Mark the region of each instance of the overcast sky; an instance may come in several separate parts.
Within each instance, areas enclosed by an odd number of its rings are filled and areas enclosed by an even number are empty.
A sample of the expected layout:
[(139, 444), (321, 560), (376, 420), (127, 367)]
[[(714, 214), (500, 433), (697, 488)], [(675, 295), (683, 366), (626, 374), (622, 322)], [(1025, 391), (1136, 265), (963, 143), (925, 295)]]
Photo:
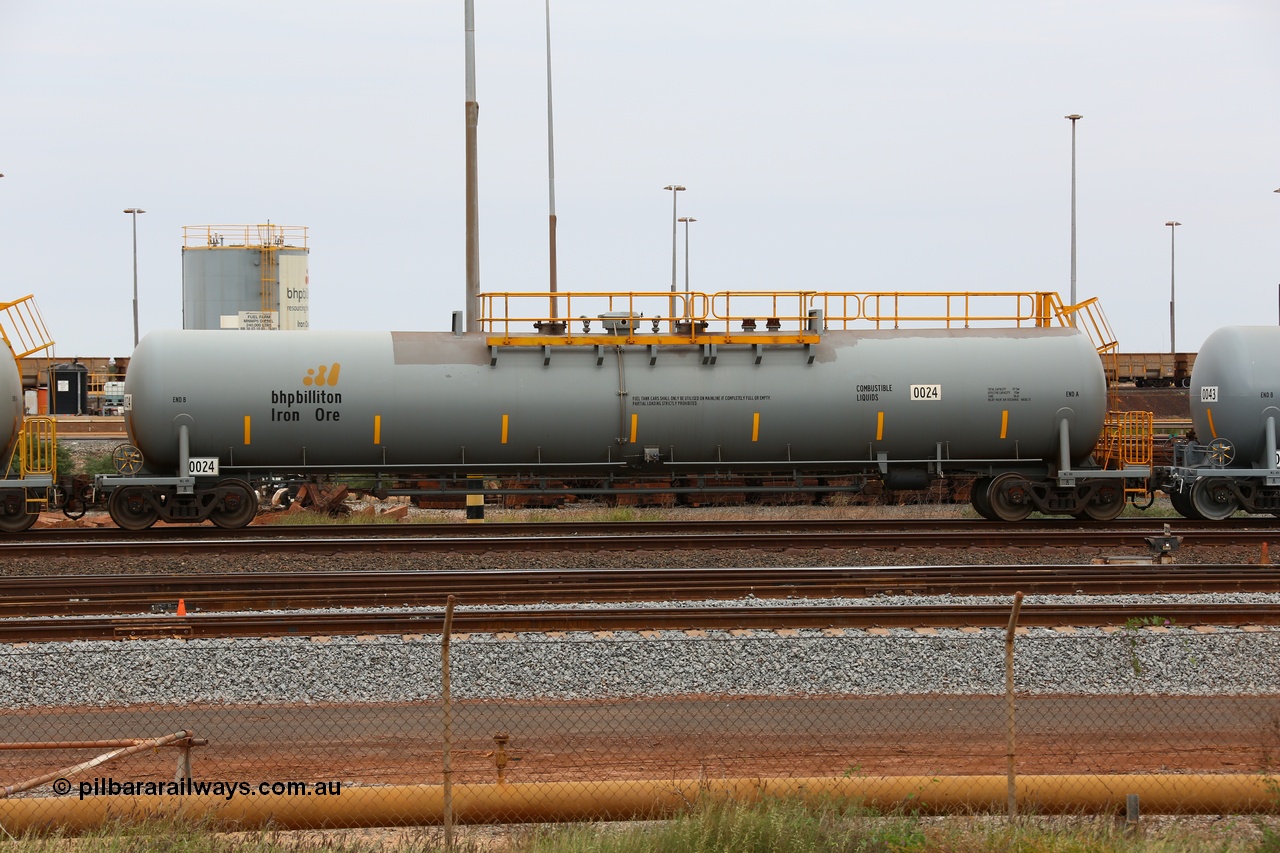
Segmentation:
[[(671, 286), (671, 184), (681, 182), (680, 214), (692, 216), (690, 274), (693, 290), (1069, 290), (1071, 113), (1084, 115), (1078, 124), (1078, 292), (1099, 297), (1124, 351), (1169, 348), (1170, 230), (1164, 222), (1177, 219), (1177, 349), (1193, 351), (1218, 326), (1280, 319), (1280, 118), (1280, 4), (1270, 0), (918, 0), (914, 2), (666, 0), (624, 3), (551, 0), (561, 290), (660, 290)], [(140, 331), (180, 327), (182, 226), (274, 222), (310, 229), (311, 326), (318, 329), (445, 329), (464, 300), (464, 37), (462, 0), (222, 0), (209, 4), (132, 0), (0, 0), (0, 300), (34, 293), (62, 357), (123, 355), (132, 349), (131, 205), (148, 210), (138, 220)], [(547, 289), (547, 164), (544, 6), (542, 0), (476, 0), (482, 290)]]

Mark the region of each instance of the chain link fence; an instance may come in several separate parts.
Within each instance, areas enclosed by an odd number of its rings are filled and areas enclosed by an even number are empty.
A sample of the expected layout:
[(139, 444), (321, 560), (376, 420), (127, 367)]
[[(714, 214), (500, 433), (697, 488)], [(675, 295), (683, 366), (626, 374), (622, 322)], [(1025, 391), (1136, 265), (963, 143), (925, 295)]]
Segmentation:
[(1124, 810), (1127, 796), (1136, 794), (1146, 811), (1269, 811), (1280, 799), (1270, 773), (1280, 760), (1280, 633), (1230, 628), (1200, 631), (1155, 623), (1100, 630), (1020, 629), (1014, 645), (1014, 702), (1005, 695), (1005, 631), (970, 629), (588, 633), (452, 636), (446, 702), (440, 636), (348, 637), (223, 641), (162, 640), (0, 646), (0, 826), (15, 834), (31, 827), (89, 825), (105, 816), (189, 808), (239, 825), (324, 826), (641, 817), (669, 813), (708, 793), (748, 797), (770, 792), (853, 797), (887, 809), (1006, 811), (1010, 784), (1020, 812)]

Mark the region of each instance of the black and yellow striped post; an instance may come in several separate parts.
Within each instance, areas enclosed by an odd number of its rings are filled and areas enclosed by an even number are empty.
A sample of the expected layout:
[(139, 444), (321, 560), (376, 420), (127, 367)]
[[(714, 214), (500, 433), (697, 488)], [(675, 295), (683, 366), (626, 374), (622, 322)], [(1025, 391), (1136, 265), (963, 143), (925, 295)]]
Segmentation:
[(468, 475), (468, 492), (466, 502), (466, 517), (467, 523), (484, 523), (484, 496), (482, 492), (484, 484), (482, 475)]

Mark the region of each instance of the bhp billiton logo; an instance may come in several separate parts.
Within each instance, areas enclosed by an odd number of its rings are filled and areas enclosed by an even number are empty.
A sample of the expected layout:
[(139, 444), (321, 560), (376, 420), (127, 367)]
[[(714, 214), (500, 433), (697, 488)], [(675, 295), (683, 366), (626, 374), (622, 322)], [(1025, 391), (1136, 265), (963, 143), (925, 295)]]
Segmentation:
[(336, 362), (328, 366), (322, 365), (314, 369), (308, 369), (301, 383), (305, 386), (315, 386), (320, 387), (327, 386), (332, 387), (338, 385), (341, 365)]

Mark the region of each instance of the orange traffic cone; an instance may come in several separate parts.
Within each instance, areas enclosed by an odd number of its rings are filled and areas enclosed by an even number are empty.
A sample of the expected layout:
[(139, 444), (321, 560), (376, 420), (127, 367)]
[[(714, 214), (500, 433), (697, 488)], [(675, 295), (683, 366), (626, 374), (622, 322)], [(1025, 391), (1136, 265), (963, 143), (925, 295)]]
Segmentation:
[(1261, 546), (1261, 553), (1259, 563), (1261, 565), (1270, 565), (1268, 543), (1264, 541)]
[(178, 602), (177, 607), (176, 616), (187, 616), (187, 611), (184, 598), (180, 598)]

